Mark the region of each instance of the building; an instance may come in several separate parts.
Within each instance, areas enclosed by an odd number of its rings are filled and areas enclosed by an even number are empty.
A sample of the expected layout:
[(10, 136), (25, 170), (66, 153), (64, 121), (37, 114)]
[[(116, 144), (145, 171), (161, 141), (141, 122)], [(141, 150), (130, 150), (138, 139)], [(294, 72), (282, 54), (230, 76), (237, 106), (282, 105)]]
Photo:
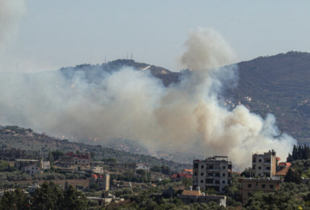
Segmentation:
[(14, 161), (16, 159), (26, 159), (28, 158), (27, 153), (27, 151), (26, 150), (22, 150), (13, 148), (12, 149), (0, 150), (0, 160)]
[(241, 188), (239, 188), (241, 195), (242, 202), (245, 203), (251, 194), (251, 193), (259, 191), (266, 192), (273, 192), (280, 189), (280, 186), (282, 182), (282, 180), (276, 179), (278, 180), (267, 178), (263, 178), (265, 179), (259, 178), (239, 178), (238, 180), (241, 184)]
[(277, 166), (276, 152), (273, 150), (270, 151), (262, 154), (258, 154), (258, 153), (252, 155), (252, 162), (253, 176), (256, 177), (267, 177), (271, 178), (276, 174)]
[(14, 167), (19, 170), (21, 170), (25, 167), (30, 165), (34, 165), (38, 166), (39, 164), (39, 160), (27, 159), (16, 159), (14, 163)]
[(92, 173), (99, 174), (103, 174), (104, 172), (103, 167), (100, 167), (96, 166), (98, 167), (93, 167), (91, 170)]
[(180, 199), (184, 204), (199, 203), (204, 203), (215, 202), (219, 205), (226, 207), (226, 196), (218, 195), (206, 195), (206, 194), (201, 192), (199, 187), (197, 187), (197, 190), (193, 191), (192, 189), (183, 191), (182, 194), (177, 195), (178, 199)]
[(291, 165), (291, 163), (287, 162), (280, 162), (277, 166), (277, 171), (279, 171), (285, 168), (289, 168)]
[(204, 160), (194, 160), (193, 163), (193, 186), (195, 189), (199, 186), (201, 189), (208, 190), (206, 189), (211, 188), (213, 189), (217, 192), (223, 193), (225, 190), (225, 186), (229, 184), (230, 184), (231, 176), (232, 165), (231, 161), (229, 161), (227, 156), (213, 156), (215, 157), (210, 157)]
[(37, 166), (34, 164), (33, 165), (29, 165), (22, 168), (22, 172), (24, 172), (30, 175), (33, 175), (38, 173), (42, 173), (41, 169)]
[(185, 173), (176, 173), (178, 174), (174, 174), (170, 176), (171, 182), (178, 182), (182, 181), (186, 178), (188, 178), (192, 179), (193, 177), (192, 175)]
[(107, 205), (112, 202), (117, 203), (125, 200), (124, 199), (124, 198), (115, 197), (115, 196), (109, 193), (104, 193), (103, 198), (97, 197), (87, 197), (88, 200), (98, 201), (99, 206), (103, 206), (103, 207)]
[(32, 184), (34, 185), (28, 186), (28, 193), (31, 194), (35, 193), (37, 190), (38, 189), (42, 188), (40, 187), (41, 186), (36, 183)]
[(193, 169), (184, 169), (180, 172), (183, 173), (189, 174), (193, 175)]
[(99, 187), (99, 189), (105, 190), (109, 190), (110, 188), (110, 176), (109, 174), (99, 175), (93, 174), (89, 180), (89, 185), (93, 184), (97, 184)]
[(148, 164), (144, 163), (137, 163), (136, 166), (136, 170), (140, 170), (140, 169), (148, 171), (150, 171), (150, 168)]
[(90, 164), (92, 160), (90, 153), (84, 153), (78, 154), (71, 152), (70, 152), (62, 156), (61, 156), (59, 161), (61, 166), (67, 168), (69, 168), (76, 165), (79, 166), (90, 166)]
[(43, 161), (42, 159), (41, 164), (42, 171), (43, 170), (50, 170), (51, 166), (50, 165), (50, 161)]

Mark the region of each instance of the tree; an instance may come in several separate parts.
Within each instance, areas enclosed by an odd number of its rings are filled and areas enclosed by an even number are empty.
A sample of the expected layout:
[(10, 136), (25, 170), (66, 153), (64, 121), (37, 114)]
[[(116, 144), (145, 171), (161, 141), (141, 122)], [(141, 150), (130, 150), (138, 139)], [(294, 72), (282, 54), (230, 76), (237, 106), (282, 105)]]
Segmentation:
[(193, 183), (193, 179), (189, 178), (184, 178), (182, 181), (183, 185), (186, 186), (191, 186)]
[(86, 210), (88, 206), (88, 202), (86, 196), (82, 192), (77, 190), (76, 188), (71, 185), (70, 185), (68, 189), (64, 192), (64, 195), (62, 205), (62, 210)]
[(50, 151), (48, 155), (48, 161), (50, 161), (50, 165), (52, 169), (53, 167), (53, 162), (54, 160), (52, 152)]
[(290, 167), (284, 179), (286, 183), (287, 182), (293, 182), (297, 184), (300, 184), (302, 181), (300, 174), (299, 174), (291, 168)]
[(63, 195), (63, 191), (55, 184), (52, 182), (44, 182), (41, 188), (37, 189), (36, 193), (35, 193), (33, 198), (32, 209), (38, 210), (45, 209), (51, 209), (56, 210), (61, 209), (61, 204)]
[(7, 190), (4, 194), (1, 200), (1, 209), (9, 210), (20, 209), (18, 210), (23, 210), (30, 209), (29, 201), (29, 197), (25, 194), (23, 190), (19, 188), (12, 192), (8, 191)]

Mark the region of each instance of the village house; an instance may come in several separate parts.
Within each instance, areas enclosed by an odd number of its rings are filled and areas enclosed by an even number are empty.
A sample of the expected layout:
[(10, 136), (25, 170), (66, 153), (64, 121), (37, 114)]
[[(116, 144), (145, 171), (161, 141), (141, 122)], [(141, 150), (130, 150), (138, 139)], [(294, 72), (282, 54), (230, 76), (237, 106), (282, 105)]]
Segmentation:
[(108, 174), (101, 175), (93, 174), (89, 179), (89, 185), (96, 184), (99, 186), (99, 189), (104, 190), (109, 190), (110, 188), (110, 175)]
[(59, 162), (61, 166), (65, 168), (69, 168), (76, 165), (79, 166), (90, 166), (90, 164), (92, 160), (90, 153), (86, 153), (78, 154), (71, 152), (70, 152), (62, 156), (61, 155)]
[(13, 148), (12, 149), (0, 150), (0, 159), (3, 160), (10, 161), (14, 161), (16, 159), (24, 159), (28, 158), (27, 153), (27, 151), (26, 150), (22, 150)]
[(125, 200), (124, 199), (124, 198), (115, 197), (115, 196), (109, 193), (104, 193), (103, 196), (103, 198), (97, 197), (87, 197), (88, 200), (98, 201), (99, 206), (102, 206), (103, 207), (107, 205), (112, 202), (117, 203)]
[(184, 169), (180, 172), (182, 173), (189, 174), (193, 175), (193, 169)]
[(199, 203), (204, 203), (215, 202), (219, 205), (226, 207), (226, 196), (222, 195), (206, 195), (206, 194), (201, 192), (200, 189), (200, 187), (197, 187), (197, 190), (192, 190), (192, 188), (191, 186), (189, 190), (184, 190), (182, 193), (182, 194), (177, 195), (178, 199), (180, 199), (184, 204)]
[(43, 161), (42, 159), (41, 164), (41, 169), (44, 170), (50, 170), (51, 166), (50, 165), (50, 161)]
[(149, 165), (148, 165), (144, 163), (137, 163), (136, 166), (136, 170), (142, 169), (143, 170), (150, 171), (150, 169)]
[(27, 159), (16, 159), (14, 163), (14, 167), (19, 170), (23, 170), (23, 168), (30, 165), (34, 165), (38, 166), (39, 164), (39, 160)]
[(280, 186), (282, 182), (283, 181), (279, 179), (261, 178), (240, 178), (238, 180), (241, 184), (241, 188), (240, 186), (239, 190), (241, 194), (241, 199), (243, 203), (245, 203), (252, 193), (259, 191), (266, 192), (273, 192), (280, 189)]
[(193, 177), (192, 175), (185, 173), (176, 173), (178, 174), (174, 174), (170, 176), (171, 182), (178, 182), (182, 181), (186, 178), (188, 178), (192, 179)]
[(42, 173), (42, 171), (39, 167), (34, 164), (33, 165), (29, 165), (22, 168), (22, 172), (24, 172), (30, 175), (34, 175), (38, 173)]

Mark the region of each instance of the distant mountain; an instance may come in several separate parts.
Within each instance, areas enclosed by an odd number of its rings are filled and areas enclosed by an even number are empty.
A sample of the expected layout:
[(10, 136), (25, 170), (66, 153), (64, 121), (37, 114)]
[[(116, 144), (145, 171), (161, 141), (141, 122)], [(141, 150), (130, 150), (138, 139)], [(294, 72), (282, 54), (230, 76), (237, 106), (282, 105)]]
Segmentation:
[[(238, 63), (239, 69), (239, 83), (237, 87), (229, 92), (229, 95), (245, 104), (249, 106), (252, 111), (261, 115), (264, 116), (268, 113), (273, 113), (277, 119), (277, 124), (281, 130), (290, 134), (294, 137), (298, 139), (300, 143), (310, 140), (310, 53), (294, 52), (287, 52), (289, 53), (270, 56), (260, 57), (249, 61)], [(246, 95), (251, 98), (251, 102), (245, 99)]]
[[(286, 132), (296, 138), (301, 143), (310, 142), (310, 53), (289, 51), (291, 52), (270, 56), (264, 56), (248, 61), (237, 63), (239, 67), (239, 84), (234, 90), (228, 90), (225, 94), (231, 101), (234, 105), (241, 103), (247, 106), (251, 111), (264, 117), (269, 113), (275, 114), (277, 120), (277, 124), (282, 132)], [(148, 64), (135, 62), (134, 60), (130, 60), (122, 59), (98, 65), (92, 65), (86, 64), (73, 67), (62, 68), (61, 70), (69, 79), (73, 74), (75, 70), (85, 70), (90, 80), (98, 79), (98, 69), (105, 71), (115, 71), (122, 66), (130, 66), (135, 68), (141, 70), (147, 67), (153, 75), (161, 79), (166, 86), (172, 83), (177, 83), (179, 80), (180, 72), (172, 72), (164, 68)]]

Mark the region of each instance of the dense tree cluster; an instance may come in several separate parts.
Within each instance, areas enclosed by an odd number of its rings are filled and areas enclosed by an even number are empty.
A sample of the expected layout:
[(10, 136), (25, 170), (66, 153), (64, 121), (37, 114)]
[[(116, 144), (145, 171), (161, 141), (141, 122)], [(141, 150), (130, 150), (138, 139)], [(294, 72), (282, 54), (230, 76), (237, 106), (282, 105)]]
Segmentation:
[(163, 166), (154, 165), (156, 166), (151, 167), (151, 168), (150, 170), (155, 172), (159, 172), (163, 174), (170, 175), (174, 172), (167, 166), (161, 165)]
[(76, 190), (76, 188), (71, 185), (64, 191), (57, 185), (51, 182), (45, 182), (42, 187), (37, 190), (32, 197), (24, 193), (24, 191), (20, 189), (16, 189), (15, 191), (6, 191), (0, 201), (0, 209), (7, 210), (15, 209), (24, 210), (28, 209), (31, 210), (52, 209), (55, 210), (73, 210), (71, 209), (80, 210), (86, 210), (88, 206), (88, 202), (85, 195), (80, 191)]
[(293, 149), (292, 154), (289, 154), (287, 158), (287, 162), (291, 162), (295, 160), (303, 160), (310, 159), (310, 148), (308, 146), (304, 145), (303, 146), (301, 145), (297, 145), (299, 146), (294, 145)]

